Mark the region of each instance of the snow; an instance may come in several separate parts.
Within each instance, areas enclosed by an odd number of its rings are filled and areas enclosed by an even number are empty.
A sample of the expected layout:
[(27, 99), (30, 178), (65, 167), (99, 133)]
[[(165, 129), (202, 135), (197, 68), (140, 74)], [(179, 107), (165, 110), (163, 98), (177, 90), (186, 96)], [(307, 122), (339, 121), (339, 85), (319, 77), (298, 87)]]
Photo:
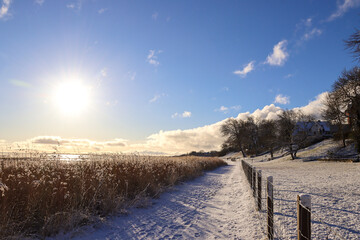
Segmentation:
[(210, 172), (206, 172), (203, 176), (196, 179), (174, 187), (169, 191), (161, 195), (160, 198), (152, 201), (152, 206), (145, 209), (130, 209), (130, 214), (111, 218), (104, 224), (98, 228), (92, 227), (87, 227), (73, 232), (66, 235), (60, 235), (56, 238), (91, 239), (191, 239), (195, 238), (202, 239), (260, 239), (265, 237), (264, 232), (259, 221), (259, 215), (255, 210), (255, 203), (251, 191), (239, 162), (234, 162), (228, 161), (229, 165)]
[[(240, 160), (243, 159), (262, 171), (262, 185), (265, 190), (267, 176), (273, 176), (273, 186), (275, 239), (297, 239), (297, 211), (296, 207), (297, 195), (305, 194), (311, 196), (312, 239), (360, 239), (360, 163), (315, 161), (319, 158), (326, 158), (329, 152), (339, 150), (339, 144), (331, 140), (326, 140), (298, 152), (299, 159), (293, 160), (281, 150), (275, 154), (275, 160), (268, 161), (269, 155), (264, 155), (252, 158), (240, 158), (241, 154), (230, 154), (224, 157), (229, 165), (210, 172), (206, 172), (203, 176), (174, 187), (169, 191), (161, 195), (159, 199), (152, 200), (152, 205), (147, 208), (138, 209), (134, 208), (129, 210), (129, 214), (111, 218), (99, 227), (90, 226), (79, 229), (65, 235), (59, 235), (58, 238), (89, 239), (205, 239), (266, 239), (266, 220), (265, 191), (263, 191), (262, 212), (255, 211), (255, 201), (242, 169)], [(351, 146), (342, 151), (349, 152), (354, 152)]]
[[(306, 194), (311, 196), (312, 226), (312, 239), (360, 239), (360, 163), (344, 162), (333, 162), (315, 161), (316, 158), (322, 158), (326, 157), (328, 151), (338, 148), (338, 143), (331, 140), (326, 140), (302, 150), (298, 152), (299, 159), (295, 160), (291, 160), (289, 155), (271, 161), (267, 161), (267, 156), (256, 157), (251, 159), (246, 159), (246, 161), (262, 171), (263, 181), (263, 186), (265, 186), (265, 180), (267, 176), (273, 176), (274, 194), (275, 234), (280, 239), (297, 239), (296, 231), (297, 221), (296, 217), (297, 213), (296, 205), (297, 195)], [(263, 223), (265, 220), (265, 211), (262, 215)], [(265, 192), (263, 196), (265, 199)]]
[(313, 239), (348, 239), (360, 239), (360, 163), (326, 162), (308, 162), (292, 161), (290, 160), (285, 162), (272, 162), (254, 163), (257, 169), (261, 169), (263, 176), (273, 176), (274, 180), (274, 199), (275, 225), (277, 229), (278, 237), (286, 239), (296, 239), (296, 203), (297, 195), (304, 194), (311, 195), (312, 225), (312, 235)]

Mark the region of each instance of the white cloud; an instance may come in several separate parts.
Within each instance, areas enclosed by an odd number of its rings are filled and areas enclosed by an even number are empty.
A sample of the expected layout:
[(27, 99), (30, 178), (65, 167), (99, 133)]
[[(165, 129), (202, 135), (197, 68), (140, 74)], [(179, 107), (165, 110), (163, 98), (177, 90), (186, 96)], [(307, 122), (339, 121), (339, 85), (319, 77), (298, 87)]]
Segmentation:
[(305, 114), (312, 115), (317, 119), (319, 120), (323, 120), (322, 113), (324, 109), (324, 105), (328, 92), (324, 92), (316, 96), (316, 98), (308, 103), (308, 105), (302, 107), (294, 108), (295, 111), (300, 110)]
[[(146, 149), (148, 150), (165, 152), (174, 154), (179, 153), (183, 153), (193, 151), (198, 151), (203, 150), (207, 151), (214, 150), (220, 150), (221, 146), (225, 139), (220, 132), (220, 127), (227, 119), (222, 120), (213, 124), (191, 129), (184, 130), (160, 131), (157, 133), (150, 135), (145, 143), (131, 145), (128, 147), (135, 149)], [(236, 118), (245, 120), (247, 117), (252, 116), (256, 118), (267, 119), (276, 119), (278, 114), (282, 112), (281, 108), (271, 104), (272, 105), (266, 106), (262, 109), (258, 109), (252, 113), (247, 112), (245, 113), (240, 113)]]
[(177, 153), (182, 153), (189, 152), (195, 150), (197, 151), (202, 150), (208, 151), (210, 150), (219, 149), (224, 140), (220, 133), (220, 127), (223, 122), (219, 122), (214, 124), (192, 129), (182, 130), (162, 131), (162, 130), (157, 133), (153, 134), (148, 137), (146, 142), (142, 144), (137, 144), (130, 146), (136, 149), (146, 149), (154, 151), (158, 151), (176, 154)]
[(152, 65), (157, 66), (161, 63), (156, 59), (158, 59), (157, 54), (162, 53), (162, 50), (154, 51), (156, 50), (149, 50), (149, 53), (147, 57), (147, 62), (151, 64)]
[(281, 41), (273, 47), (273, 51), (271, 55), (268, 55), (268, 56), (265, 63), (275, 66), (282, 66), (285, 62), (287, 59), (289, 55), (287, 51), (286, 50), (287, 40), (283, 40)]
[(105, 141), (94, 141), (87, 139), (70, 139), (64, 138), (57, 136), (38, 136), (23, 142), (15, 143), (20, 146), (23, 145), (27, 145), (31, 144), (33, 148), (38, 149), (45, 150), (52, 150), (55, 148), (60, 151), (82, 151), (80, 152), (88, 151), (86, 152), (93, 151), (117, 151), (121, 150), (128, 145), (127, 140), (119, 138), (113, 140)]
[(192, 113), (188, 111), (185, 111), (181, 114), (177, 113), (177, 112), (172, 115), (171, 117), (174, 118), (190, 118), (192, 114)]
[(283, 94), (278, 94), (275, 98), (274, 103), (277, 103), (285, 105), (290, 103), (290, 97), (286, 96), (281, 95)]
[(99, 12), (97, 13), (102, 14), (106, 11), (107, 11), (107, 8), (102, 8), (97, 11)]
[(231, 110), (237, 111), (241, 109), (241, 106), (240, 105), (236, 105), (234, 106), (228, 107), (222, 106), (218, 109), (215, 109), (215, 111), (220, 112), (227, 113)]
[(182, 115), (183, 118), (187, 118), (191, 117), (191, 112), (187, 111), (184, 111)]
[(161, 94), (155, 94), (153, 98), (149, 100), (149, 103), (153, 103), (160, 99), (160, 98), (165, 96), (167, 95), (163, 93)]
[(302, 39), (304, 40), (308, 40), (316, 36), (320, 36), (322, 34), (322, 30), (321, 30), (317, 28), (313, 28), (313, 29), (309, 31), (304, 34)]
[(233, 72), (235, 74), (240, 76), (241, 77), (246, 77), (247, 74), (254, 70), (254, 65), (255, 61), (253, 61), (249, 62), (246, 66), (244, 66), (242, 70), (237, 70)]
[(35, 0), (35, 3), (41, 5), (46, 1), (44, 0)]
[(229, 107), (222, 106), (218, 109), (215, 109), (215, 111), (219, 111), (225, 113), (227, 113), (229, 109), (227, 108)]
[(328, 21), (332, 21), (339, 17), (343, 16), (349, 9), (358, 7), (360, 4), (360, 0), (344, 0), (342, 4), (338, 4), (337, 9), (333, 14), (331, 14), (327, 20)]
[(4, 18), (8, 16), (9, 16), (9, 10), (12, 0), (3, 0), (2, 3), (0, 10), (0, 19)]
[(158, 12), (156, 12), (152, 14), (152, 19), (157, 20), (158, 16)]

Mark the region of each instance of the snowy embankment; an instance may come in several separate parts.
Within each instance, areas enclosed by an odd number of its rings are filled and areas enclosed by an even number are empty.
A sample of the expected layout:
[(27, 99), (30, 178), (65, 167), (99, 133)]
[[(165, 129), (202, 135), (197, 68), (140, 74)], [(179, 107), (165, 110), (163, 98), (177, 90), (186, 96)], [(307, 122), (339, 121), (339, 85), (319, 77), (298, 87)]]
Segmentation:
[(131, 209), (128, 215), (124, 216), (113, 217), (101, 226), (97, 228), (91, 227), (86, 227), (65, 235), (59, 235), (58, 238), (91, 239), (191, 239), (195, 238), (204, 239), (260, 239), (264, 238), (264, 231), (261, 227), (259, 219), (259, 215), (255, 210), (255, 205), (252, 197), (251, 192), (239, 162), (228, 162), (230, 166), (225, 166), (210, 172), (206, 172), (203, 176), (196, 179), (174, 187), (170, 191), (162, 194), (159, 199), (152, 200), (152, 205), (145, 209)]
[[(268, 156), (263, 156), (246, 160), (258, 169), (261, 169), (263, 174), (263, 186), (266, 186), (265, 180), (267, 176), (273, 176), (274, 180), (274, 194), (275, 236), (281, 239), (296, 239), (297, 214), (296, 209), (296, 198), (298, 194), (307, 194), (311, 195), (312, 223), (312, 239), (360, 239), (360, 163), (338, 162), (310, 161), (317, 157), (321, 158), (330, 150), (337, 148), (337, 144), (330, 140), (328, 140), (298, 152), (299, 159), (295, 160), (290, 160), (290, 155), (271, 161), (264, 161)], [(265, 213), (264, 211), (261, 218), (265, 219)], [(263, 220), (261, 224), (265, 225), (267, 221)]]

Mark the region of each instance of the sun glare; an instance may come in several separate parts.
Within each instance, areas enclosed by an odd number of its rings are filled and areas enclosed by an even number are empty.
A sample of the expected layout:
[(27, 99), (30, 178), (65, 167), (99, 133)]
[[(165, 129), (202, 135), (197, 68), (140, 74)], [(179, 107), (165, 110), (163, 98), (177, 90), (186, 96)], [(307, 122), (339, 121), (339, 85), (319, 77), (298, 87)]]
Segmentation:
[(64, 82), (60, 84), (55, 88), (55, 92), (53, 98), (55, 103), (61, 112), (66, 115), (70, 116), (77, 115), (85, 110), (89, 104), (90, 97), (90, 93), (89, 88), (80, 82), (72, 81)]

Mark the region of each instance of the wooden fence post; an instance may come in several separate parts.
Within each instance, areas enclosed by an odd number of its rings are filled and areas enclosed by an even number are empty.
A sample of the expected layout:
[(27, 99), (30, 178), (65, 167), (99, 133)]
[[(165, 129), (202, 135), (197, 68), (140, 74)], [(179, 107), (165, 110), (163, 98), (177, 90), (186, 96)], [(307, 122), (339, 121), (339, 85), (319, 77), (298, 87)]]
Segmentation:
[(273, 200), (273, 178), (272, 176), (268, 176), (267, 179), (267, 219), (268, 237), (269, 240), (273, 240), (274, 238), (274, 219), (273, 215), (274, 211)]
[(263, 171), (259, 170), (257, 172), (257, 181), (258, 185), (257, 188), (258, 192), (257, 201), (258, 205), (257, 207), (258, 211), (261, 211), (262, 207), (261, 195), (262, 187), (262, 172)]
[(297, 224), (298, 240), (307, 240), (311, 239), (311, 197), (312, 196), (303, 194), (304, 195), (298, 195), (297, 198)]
[(252, 167), (252, 174), (253, 172), (252, 177), (252, 184), (253, 196), (255, 199), (256, 195), (256, 168), (254, 167)]

